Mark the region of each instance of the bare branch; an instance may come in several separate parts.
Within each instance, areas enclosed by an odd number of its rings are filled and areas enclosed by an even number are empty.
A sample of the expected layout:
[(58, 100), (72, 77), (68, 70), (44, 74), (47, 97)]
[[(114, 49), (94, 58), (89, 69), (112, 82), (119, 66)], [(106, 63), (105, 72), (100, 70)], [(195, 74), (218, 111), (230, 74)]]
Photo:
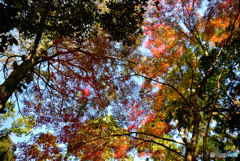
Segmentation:
[(178, 141), (176, 141), (171, 139), (165, 138), (160, 137), (153, 134), (150, 134), (142, 132), (128, 132), (131, 134), (136, 133), (137, 134), (141, 134), (151, 136), (156, 138), (159, 139), (167, 141), (173, 142), (184, 145), (186, 144)]

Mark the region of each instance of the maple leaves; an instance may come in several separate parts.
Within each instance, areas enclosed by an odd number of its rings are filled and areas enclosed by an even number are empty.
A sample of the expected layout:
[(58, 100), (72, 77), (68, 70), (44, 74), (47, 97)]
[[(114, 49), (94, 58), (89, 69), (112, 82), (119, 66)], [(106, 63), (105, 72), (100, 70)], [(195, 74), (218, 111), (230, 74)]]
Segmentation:
[[(93, 35), (97, 36), (98, 29), (107, 31), (108, 39), (121, 41), (124, 43), (128, 43), (128, 45), (135, 44), (135, 40), (142, 31), (140, 26), (143, 20), (142, 15), (144, 11), (143, 6), (145, 5), (145, 1), (137, 1), (135, 2), (127, 0), (117, 2), (113, 1), (104, 2), (95, 0), (89, 1), (68, 1), (66, 2), (61, 0), (57, 1), (39, 1), (19, 0), (21, 1), (7, 2), (0, 2), (0, 7), (4, 14), (9, 15), (6, 17), (1, 17), (1, 21), (11, 22), (3, 25), (0, 31), (1, 43), (0, 50), (6, 53), (1, 53), (1, 57), (6, 57), (7, 61), (3, 63), (3, 71), (5, 75), (5, 81), (1, 84), (0, 107), (0, 112), (5, 114), (5, 104), (15, 91), (16, 89), (21, 93), (27, 86), (33, 79), (34, 71), (42, 70), (42, 72), (50, 72), (35, 68), (40, 64), (40, 67), (46, 60), (46, 51), (52, 49), (50, 43), (56, 39), (64, 37), (68, 37), (75, 41), (74, 43), (81, 44), (87, 41)], [(12, 45), (14, 44), (21, 48), (18, 52), (12, 51)], [(19, 32), (18, 36), (13, 37), (11, 33), (9, 34), (8, 32)], [(14, 66), (8, 70), (7, 70), (9, 62)], [(25, 43), (30, 39), (32, 42), (29, 48), (29, 43)], [(129, 10), (122, 10), (122, 8), (126, 8), (127, 6)], [(130, 23), (126, 23), (126, 19), (132, 22)], [(11, 31), (11, 30), (16, 28), (16, 31)], [(45, 48), (41, 48), (44, 43)], [(51, 55), (50, 59), (55, 56)], [(130, 37), (134, 35), (134, 39)], [(119, 5), (121, 9), (119, 10)]]
[[(90, 159), (91, 160), (97, 159), (100, 160), (104, 160), (116, 157), (120, 157), (122, 158), (126, 157), (127, 144), (124, 144), (128, 142), (125, 137), (121, 136), (123, 132), (116, 123), (113, 119), (112, 116), (108, 116), (105, 120), (103, 117), (97, 118), (98, 119), (88, 121), (81, 125), (75, 126), (75, 128), (68, 128), (68, 130), (72, 130), (75, 129), (75, 132), (72, 131), (71, 135), (73, 135), (73, 137), (69, 136), (70, 137), (66, 137), (68, 144), (68, 153), (75, 156), (79, 156), (81, 159), (86, 160)], [(59, 137), (66, 138), (62, 137), (67, 135), (63, 135)]]
[(86, 88), (83, 90), (84, 94), (84, 95), (89, 96), (90, 94), (90, 92), (88, 88)]
[(209, 1), (208, 6), (209, 10), (206, 11), (204, 17), (204, 25), (206, 25), (205, 29), (206, 35), (206, 37), (208, 41), (212, 41), (212, 44), (216, 43), (220, 44), (222, 41), (226, 41), (228, 37), (229, 37), (231, 32), (223, 32), (232, 30), (229, 28), (237, 28), (239, 25), (239, 18), (238, 14), (239, 10), (238, 3), (240, 2), (233, 0), (227, 0), (220, 3), (216, 1)]
[(29, 146), (27, 142), (23, 142), (19, 144), (19, 148), (25, 149), (25, 150), (21, 156), (18, 156), (19, 159), (37, 159), (41, 160), (45, 159), (58, 160), (62, 160), (61, 148), (60, 150), (56, 143), (56, 136), (53, 136), (53, 134), (48, 132), (46, 134), (42, 133), (39, 134), (33, 138), (32, 137), (33, 144)]
[[(136, 83), (126, 78), (121, 78), (117, 81), (113, 78), (120, 75), (117, 68), (119, 63), (123, 71), (129, 62), (128, 56), (132, 53), (133, 49), (121, 43), (116, 47), (116, 42), (111, 41), (106, 37), (106, 33), (102, 32), (98, 36), (91, 39), (80, 45), (66, 37), (54, 40), (52, 49), (46, 52), (46, 61), (44, 65), (48, 72), (45, 72), (40, 70), (36, 71), (36, 76), (40, 78), (33, 84), (33, 91), (26, 95), (24, 102), (26, 107), (23, 110), (23, 114), (36, 116), (35, 128), (46, 125), (48, 129), (54, 130), (53, 136), (57, 144), (63, 144), (67, 145), (65, 157), (74, 156), (79, 157), (83, 160), (93, 159), (103, 160), (117, 156), (124, 158), (127, 156), (126, 150), (128, 139), (122, 135), (121, 130), (115, 123), (111, 129), (110, 125), (106, 124), (101, 117), (105, 116), (107, 106), (110, 105), (110, 100), (119, 101), (126, 105), (128, 104), (123, 98), (132, 93)], [(52, 157), (61, 158), (58, 146), (53, 143), (45, 144), (41, 137), (47, 137), (48, 134), (41, 136), (34, 136), (33, 139), (38, 144), (29, 146), (27, 142), (18, 146), (22, 149), (28, 149), (24, 155), (28, 158), (34, 158), (38, 155), (51, 158)], [(138, 109), (139, 104), (136, 104), (134, 112), (138, 111), (137, 115), (132, 118), (132, 122), (143, 112)], [(50, 151), (57, 155), (51, 156), (47, 155), (47, 151)], [(46, 151), (42, 151), (37, 147), (42, 147), (42, 143)], [(134, 100), (131, 106), (135, 105)], [(122, 145), (126, 141), (126, 146)], [(116, 139), (113, 137), (119, 137)]]
[[(213, 149), (205, 147), (211, 143), (209, 131), (213, 129), (208, 127), (213, 119), (219, 120), (223, 119), (213, 116), (213, 110), (222, 110), (220, 96), (230, 100), (226, 105), (230, 103), (237, 105), (237, 94), (233, 97), (233, 92), (238, 91), (237, 87), (233, 85), (231, 97), (226, 95), (229, 91), (224, 91), (226, 86), (224, 82), (230, 77), (226, 72), (231, 72), (235, 64), (231, 64), (229, 60), (234, 60), (232, 45), (237, 48), (235, 41), (239, 32), (239, 12), (237, 7), (230, 5), (237, 5), (237, 1), (231, 0), (220, 3), (216, 1), (209, 1), (206, 10), (202, 14), (203, 1), (194, 0), (168, 1), (159, 1), (149, 2), (148, 9), (146, 14), (145, 33), (148, 37), (146, 45), (150, 50), (152, 56), (143, 57), (137, 49), (141, 37), (129, 37), (130, 42), (137, 42), (131, 46), (127, 46), (122, 42), (117, 43), (112, 40), (105, 31), (99, 32), (97, 36), (93, 35), (86, 41), (81, 44), (67, 36), (54, 39), (49, 49), (45, 50), (43, 60), (36, 66), (35, 75), (38, 79), (33, 81), (33, 91), (26, 95), (24, 102), (25, 106), (22, 112), (26, 115), (36, 115), (35, 126), (40, 127), (46, 124), (48, 129), (54, 130), (54, 134), (47, 133), (34, 136), (32, 146), (26, 143), (19, 144), (20, 148), (27, 149), (24, 154), (26, 158), (59, 159), (63, 156), (57, 144), (67, 145), (65, 159), (71, 156), (78, 157), (82, 160), (106, 160), (115, 158), (124, 159), (130, 156), (126, 153), (136, 148), (140, 156), (149, 156), (153, 158), (180, 160), (180, 159), (193, 160), (203, 155), (206, 161), (207, 155)], [(132, 80), (130, 76), (137, 76), (145, 79), (139, 88), (136, 81)], [(183, 140), (177, 141), (173, 136), (178, 136)], [(107, 115), (109, 110), (113, 115)], [(199, 140), (203, 142), (199, 147)], [(111, 105), (112, 110), (107, 109)]]
[[(165, 112), (164, 123), (158, 122), (158, 124), (166, 126), (175, 120), (175, 122), (170, 131), (166, 130), (165, 137), (171, 134), (176, 134), (173, 129), (177, 130), (187, 150), (185, 156), (186, 161), (195, 159), (194, 153), (198, 143), (199, 129), (203, 132), (199, 134), (203, 137), (203, 151), (204, 159), (207, 160), (206, 151), (206, 138), (208, 135), (209, 125), (213, 116), (209, 111), (209, 106), (213, 109), (218, 106), (217, 100), (222, 86), (224, 89), (223, 74), (228, 68), (221, 64), (217, 63), (220, 54), (225, 58), (225, 64), (228, 59), (227, 54), (231, 55), (228, 47), (224, 46), (234, 40), (236, 35), (234, 33), (239, 31), (238, 27), (239, 19), (239, 11), (238, 7), (233, 7), (234, 13), (230, 10), (228, 4), (240, 3), (236, 1), (227, 1), (222, 4), (215, 1), (209, 1), (207, 8), (202, 15), (201, 11), (203, 5), (202, 1), (178, 1), (173, 3), (173, 1), (158, 1), (161, 3), (156, 3), (148, 8), (145, 32), (148, 36), (146, 47), (151, 50), (152, 58), (148, 58), (143, 62), (143, 66), (136, 68), (139, 73), (138, 75), (144, 77), (146, 80), (143, 86), (146, 93), (150, 93), (147, 88), (151, 91), (156, 84), (161, 84), (160, 88), (153, 95), (153, 112), (158, 113)], [(218, 90), (217, 94), (211, 93), (214, 88)], [(192, 135), (190, 144), (189, 137), (190, 130)], [(230, 23), (222, 23), (227, 20)], [(216, 68), (221, 70), (216, 72)], [(208, 110), (205, 114), (205, 108)], [(204, 90), (207, 85), (208, 89)], [(157, 129), (162, 130), (158, 126)], [(191, 148), (191, 152), (187, 151)], [(204, 121), (206, 119), (209, 121)]]
[[(105, 86), (110, 84), (108, 80), (113, 77), (113, 72), (110, 66), (111, 60), (108, 56), (107, 45), (101, 44), (105, 51), (102, 50), (98, 51), (100, 43), (100, 38), (104, 43), (104, 36), (100, 37), (99, 34), (98, 41), (86, 43), (83, 47), (89, 45), (92, 43), (92, 45), (88, 47), (93, 51), (87, 51), (83, 48), (83, 49), (77, 47), (73, 42), (67, 40), (59, 40), (54, 42), (55, 46), (56, 53), (52, 53), (53, 55), (48, 56), (46, 65), (49, 71), (48, 73), (44, 73), (40, 71), (37, 74), (41, 80), (41, 82), (46, 83), (46, 88), (42, 90), (39, 83), (35, 85), (35, 93), (38, 93), (37, 98), (35, 100), (39, 107), (35, 107), (36, 112), (41, 113), (46, 116), (49, 115), (58, 117), (57, 113), (66, 112), (68, 111), (69, 115), (76, 113), (78, 110), (79, 116), (87, 107), (90, 101), (92, 105), (95, 101), (95, 106), (98, 106), (102, 108), (108, 105), (109, 101), (100, 96), (105, 96)], [(73, 106), (74, 102), (82, 105), (79, 107), (72, 107), (70, 108), (62, 107), (68, 105)], [(71, 42), (72, 47), (65, 47)], [(107, 80), (103, 80), (107, 76), (110, 78)], [(65, 100), (67, 104), (63, 104), (62, 100)], [(46, 109), (44, 112), (37, 109)], [(55, 111), (52, 107), (58, 107)], [(30, 111), (30, 108), (26, 108), (26, 110)], [(89, 94), (95, 95), (95, 98)], [(98, 45), (93, 43), (98, 42)], [(99, 53), (96, 55), (92, 53)], [(42, 102), (43, 99), (47, 101)]]

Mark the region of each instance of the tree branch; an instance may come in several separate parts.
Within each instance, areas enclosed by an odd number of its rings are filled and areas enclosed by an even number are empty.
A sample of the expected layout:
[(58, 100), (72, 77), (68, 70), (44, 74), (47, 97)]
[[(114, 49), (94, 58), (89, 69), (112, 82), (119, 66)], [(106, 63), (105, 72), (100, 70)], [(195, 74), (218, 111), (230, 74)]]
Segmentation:
[(185, 143), (179, 142), (171, 139), (165, 138), (160, 137), (155, 135), (142, 132), (129, 132), (129, 134), (133, 134), (133, 133), (146, 135), (154, 137), (158, 139), (161, 139), (167, 141), (174, 142), (180, 144), (185, 145)]
[(173, 149), (172, 149), (169, 147), (163, 144), (157, 142), (153, 140), (147, 140), (135, 137), (130, 135), (131, 137), (135, 139), (144, 141), (145, 142), (151, 142), (156, 144), (162, 146), (168, 150), (169, 150), (181, 156), (182, 157), (184, 157), (184, 155), (183, 155), (179, 152)]

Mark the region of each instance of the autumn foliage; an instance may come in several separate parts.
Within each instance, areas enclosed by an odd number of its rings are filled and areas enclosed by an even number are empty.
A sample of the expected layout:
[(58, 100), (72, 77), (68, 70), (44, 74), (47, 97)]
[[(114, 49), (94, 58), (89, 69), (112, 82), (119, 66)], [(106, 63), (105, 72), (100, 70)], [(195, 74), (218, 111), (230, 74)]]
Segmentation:
[[(141, 42), (141, 36), (128, 38), (135, 43), (131, 46), (127, 46), (121, 42), (113, 42), (105, 31), (100, 32), (80, 45), (68, 37), (57, 38), (52, 43), (52, 48), (45, 53), (45, 62), (41, 65), (46, 68), (46, 72), (40, 71), (35, 76), (40, 78), (33, 82), (32, 90), (24, 99), (23, 115), (35, 115), (35, 128), (45, 126), (55, 133), (42, 133), (32, 137), (32, 142), (19, 143), (20, 148), (23, 159), (50, 159), (55, 160), (66, 159), (71, 156), (84, 160), (95, 160), (126, 159), (130, 157), (130, 152), (137, 150), (139, 156), (165, 160), (184, 160), (209, 159), (209, 153), (215, 150), (213, 145), (220, 149), (215, 138), (210, 134), (215, 129), (210, 126), (211, 122), (221, 119), (214, 116), (214, 112), (221, 112), (221, 97), (228, 99), (225, 92), (227, 80), (230, 76), (228, 74), (232, 67), (229, 61), (234, 61), (230, 54), (234, 55), (230, 45), (239, 45), (235, 42), (239, 34), (239, 1), (233, 0), (216, 1), (212, 0), (205, 1), (197, 0), (157, 0), (148, 2), (147, 10), (145, 14), (144, 33), (148, 37), (144, 47), (149, 49), (151, 55), (142, 53), (137, 49)], [(219, 132), (219, 137), (226, 137)], [(176, 139), (176, 135), (182, 140)], [(61, 144), (65, 148), (60, 148)]]
[[(159, 133), (168, 138), (173, 138), (172, 135), (177, 135), (183, 140), (177, 144), (183, 144), (186, 148), (185, 154), (178, 148), (174, 147), (169, 143), (162, 145), (176, 154), (180, 157), (184, 156), (185, 160), (193, 160), (200, 157), (201, 152), (195, 152), (202, 150), (203, 160), (207, 160), (208, 154), (214, 150), (206, 146), (207, 142), (206, 139), (209, 135), (209, 125), (213, 118), (211, 113), (221, 106), (218, 99), (221, 94), (221, 90), (227, 88), (223, 82), (224, 73), (229, 71), (227, 61), (230, 57), (224, 57), (226, 53), (234, 55), (229, 49), (227, 45), (231, 46), (239, 33), (239, 1), (209, 1), (207, 2), (195, 0), (183, 1), (157, 1), (150, 1), (146, 15), (145, 34), (149, 36), (145, 46), (150, 49), (151, 56), (147, 56), (140, 66), (136, 68), (137, 75), (145, 78), (145, 82), (142, 86), (145, 92), (151, 96), (152, 106), (153, 112), (164, 116), (164, 119), (154, 118), (148, 128), (153, 128), (155, 121), (158, 128), (147, 132), (150, 135), (165, 128), (165, 130)], [(219, 54), (225, 61), (218, 65)], [(203, 141), (202, 149), (197, 148), (200, 140)], [(209, 94), (211, 90), (215, 90), (218, 89), (218, 92)], [(208, 65), (203, 63), (208, 58)], [(207, 85), (208, 92), (203, 91)], [(169, 125), (172, 130), (167, 130)], [(217, 67), (220, 71), (215, 71)], [(163, 120), (163, 123), (157, 120)], [(163, 138), (157, 138), (163, 141)], [(191, 132), (192, 136), (188, 136)], [(161, 154), (167, 153), (163, 151)], [(154, 139), (149, 142), (154, 142)]]

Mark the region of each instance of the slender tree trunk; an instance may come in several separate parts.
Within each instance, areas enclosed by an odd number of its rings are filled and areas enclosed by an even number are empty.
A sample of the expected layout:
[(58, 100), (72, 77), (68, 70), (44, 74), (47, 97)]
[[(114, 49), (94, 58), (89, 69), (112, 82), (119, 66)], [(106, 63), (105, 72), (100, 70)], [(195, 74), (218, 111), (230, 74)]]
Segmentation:
[(198, 104), (197, 103), (198, 95), (196, 94), (193, 101), (193, 110), (194, 108), (193, 115), (193, 124), (194, 122), (193, 132), (192, 136), (191, 143), (188, 143), (186, 147), (185, 161), (193, 161), (195, 157), (194, 156), (197, 146), (198, 142), (199, 128), (200, 120), (201, 120), (199, 112)]
[(193, 159), (192, 152), (192, 148), (190, 143), (188, 143), (188, 146), (187, 144), (186, 148), (185, 161), (192, 161)]
[(207, 136), (205, 134), (203, 137), (203, 160), (206, 161), (207, 161), (206, 148), (206, 142), (207, 138), (206, 140)]

